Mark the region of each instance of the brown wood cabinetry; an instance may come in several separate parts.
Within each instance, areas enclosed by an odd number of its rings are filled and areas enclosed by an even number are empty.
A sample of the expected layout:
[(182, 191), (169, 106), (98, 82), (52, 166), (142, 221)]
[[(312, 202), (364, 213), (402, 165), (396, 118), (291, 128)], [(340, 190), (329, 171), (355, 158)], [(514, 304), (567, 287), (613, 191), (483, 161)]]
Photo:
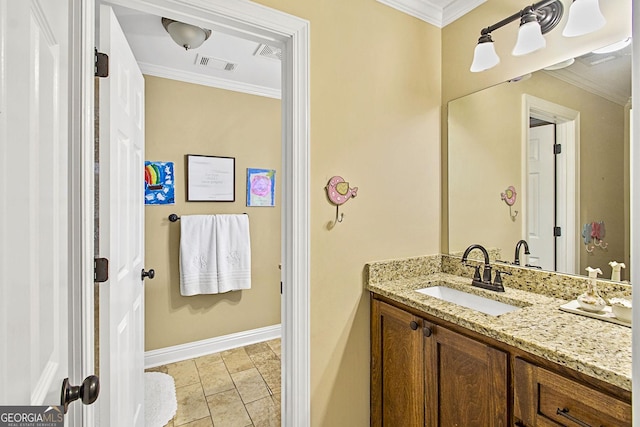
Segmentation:
[(425, 338), (424, 349), (426, 368), (426, 426), (508, 426), (507, 394), (508, 390), (508, 355), (504, 352), (438, 325), (427, 325), (432, 331), (431, 335)]
[(384, 298), (375, 296), (372, 300), (371, 324), (371, 427), (435, 427), (560, 426), (580, 427), (591, 426), (631, 426), (631, 408), (629, 392), (540, 358), (461, 327), (438, 319)]
[(387, 427), (438, 426), (506, 426), (508, 421), (507, 402), (508, 378), (506, 353), (432, 323), (383, 302), (374, 300), (372, 307), (372, 350), (371, 425)]
[(372, 382), (377, 386), (371, 388), (371, 425), (391, 427), (400, 426), (424, 426), (424, 367), (422, 355), (422, 320), (407, 312), (384, 303), (377, 302), (372, 305), (372, 328), (371, 344)]
[(514, 417), (524, 426), (555, 426), (559, 425), (574, 426), (631, 426), (631, 405), (545, 369), (518, 358), (514, 359)]

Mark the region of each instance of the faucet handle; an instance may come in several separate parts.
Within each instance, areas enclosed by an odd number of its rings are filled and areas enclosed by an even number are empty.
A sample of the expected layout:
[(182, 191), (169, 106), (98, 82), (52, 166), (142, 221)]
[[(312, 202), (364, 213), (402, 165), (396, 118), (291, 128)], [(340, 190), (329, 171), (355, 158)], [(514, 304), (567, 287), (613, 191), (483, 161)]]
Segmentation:
[(462, 262), (465, 267), (472, 267), (475, 269), (474, 272), (473, 280), (476, 281), (481, 281), (481, 277), (479, 269), (481, 267), (478, 265), (475, 266), (468, 264), (466, 260), (462, 260), (464, 261)]
[(474, 267), (475, 269), (473, 279), (474, 280), (481, 281), (480, 270), (479, 272), (480, 266), (476, 266)]
[(512, 273), (507, 271), (501, 270), (496, 269), (496, 272), (494, 280), (494, 285), (503, 287), (502, 286), (503, 284), (501, 274), (512, 275)]

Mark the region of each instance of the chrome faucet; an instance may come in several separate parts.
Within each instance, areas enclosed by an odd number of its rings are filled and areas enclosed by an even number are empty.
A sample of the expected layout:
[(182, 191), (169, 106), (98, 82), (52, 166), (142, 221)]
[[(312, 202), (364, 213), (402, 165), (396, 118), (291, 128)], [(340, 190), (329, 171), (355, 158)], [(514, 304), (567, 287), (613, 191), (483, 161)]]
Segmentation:
[(463, 265), (467, 266), (467, 260), (470, 252), (475, 249), (479, 249), (484, 254), (484, 265), (482, 279), (480, 275), (480, 266), (475, 266), (474, 276), (472, 280), (472, 285), (486, 289), (504, 293), (504, 289), (499, 271), (496, 272), (496, 279), (494, 283), (491, 282), (492, 278), (491, 269), (488, 252), (484, 247), (478, 244), (473, 244), (468, 247), (463, 254), (462, 261)]
[(528, 244), (525, 240), (519, 240), (516, 245), (515, 250), (514, 264), (516, 265), (520, 265), (520, 258), (519, 258), (521, 246), (524, 245), (525, 250), (524, 254), (529, 255), (530, 253), (529, 249)]

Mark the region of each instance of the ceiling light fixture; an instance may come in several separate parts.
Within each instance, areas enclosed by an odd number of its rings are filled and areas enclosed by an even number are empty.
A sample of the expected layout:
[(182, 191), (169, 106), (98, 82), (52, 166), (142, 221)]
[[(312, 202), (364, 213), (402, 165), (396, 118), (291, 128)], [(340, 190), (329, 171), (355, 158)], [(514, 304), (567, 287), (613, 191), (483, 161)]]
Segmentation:
[(625, 39), (607, 46), (592, 51), (592, 53), (597, 54), (604, 54), (618, 51), (623, 49), (630, 45), (632, 40), (631, 37)]
[[(495, 49), (491, 35), (494, 31), (514, 21), (520, 19), (520, 25), (516, 44), (511, 52), (515, 56), (525, 55), (546, 47), (546, 41), (543, 35), (550, 31), (558, 25), (563, 15), (564, 9), (561, 0), (541, 0), (494, 24), (481, 30), (481, 34), (474, 52), (474, 56), (470, 71), (475, 72), (484, 71), (497, 65), (500, 61)], [(598, 5), (598, 0), (574, 0), (570, 8), (569, 22), (572, 14), (579, 21), (585, 20), (584, 15), (587, 14), (590, 19), (592, 14), (596, 14), (595, 10), (601, 16)], [(596, 30), (605, 24), (602, 16), (602, 24), (597, 28), (592, 24), (582, 26), (580, 31), (584, 31), (584, 28), (590, 28), (585, 32), (579, 32), (570, 28), (568, 22), (563, 34), (567, 36), (582, 35)], [(600, 17), (594, 20), (600, 22)], [(565, 33), (569, 27), (569, 34)]]
[(212, 33), (211, 30), (205, 29), (189, 24), (162, 17), (162, 24), (173, 40), (180, 46), (186, 50), (198, 48), (202, 45), (204, 41), (208, 39)]

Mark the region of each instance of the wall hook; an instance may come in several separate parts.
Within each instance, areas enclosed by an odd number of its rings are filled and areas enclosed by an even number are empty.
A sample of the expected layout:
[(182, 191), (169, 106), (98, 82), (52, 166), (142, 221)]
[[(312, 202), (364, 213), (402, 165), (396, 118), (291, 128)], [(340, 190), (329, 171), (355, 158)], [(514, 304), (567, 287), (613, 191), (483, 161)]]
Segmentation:
[(515, 222), (517, 216), (519, 212), (517, 211), (512, 211), (512, 207), (516, 201), (517, 194), (516, 190), (514, 186), (508, 186), (504, 193), (501, 193), (501, 198), (509, 207), (509, 214), (512, 221)]
[(344, 213), (340, 213), (339, 210), (339, 205), (336, 205), (336, 215), (334, 220), (329, 222), (327, 225), (327, 229), (331, 229), (335, 227), (337, 224), (342, 222), (344, 217)]
[(335, 222), (341, 223), (342, 222), (344, 217), (344, 213), (339, 214), (339, 205), (336, 205), (336, 217)]
[(336, 206), (336, 215), (335, 220), (327, 224), (327, 229), (332, 229), (337, 224), (342, 222), (345, 214), (339, 212), (339, 206), (345, 203), (349, 200), (357, 195), (358, 187), (349, 187), (349, 183), (339, 176), (333, 176), (329, 181), (325, 188), (329, 201)]
[(512, 213), (512, 207), (510, 205), (509, 207), (509, 214), (511, 218), (512, 221), (515, 222), (516, 218), (518, 215), (519, 211), (515, 210), (514, 212), (516, 213)]

